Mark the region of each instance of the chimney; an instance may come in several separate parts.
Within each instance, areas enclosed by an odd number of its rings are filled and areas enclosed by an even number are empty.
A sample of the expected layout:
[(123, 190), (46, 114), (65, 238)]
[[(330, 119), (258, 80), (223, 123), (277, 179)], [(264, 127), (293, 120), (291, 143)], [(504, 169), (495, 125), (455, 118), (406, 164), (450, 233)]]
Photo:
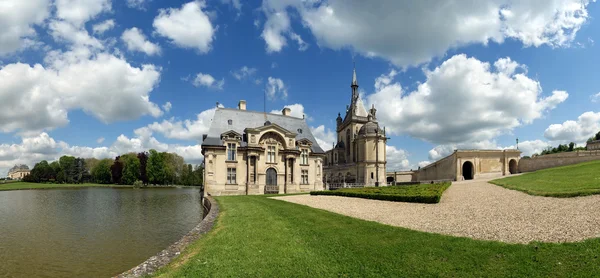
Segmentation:
[(291, 109), (287, 107), (285, 107), (282, 111), (282, 115), (286, 116), (290, 116), (291, 112)]
[(246, 101), (244, 100), (240, 100), (238, 104), (238, 109), (241, 110), (246, 110)]

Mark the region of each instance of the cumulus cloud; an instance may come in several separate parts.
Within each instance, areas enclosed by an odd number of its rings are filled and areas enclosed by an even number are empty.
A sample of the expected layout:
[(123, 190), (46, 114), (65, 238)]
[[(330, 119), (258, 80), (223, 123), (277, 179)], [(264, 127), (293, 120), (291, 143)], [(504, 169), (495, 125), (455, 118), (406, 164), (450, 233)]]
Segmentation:
[(504, 149), (498, 146), (495, 141), (489, 140), (484, 140), (482, 141), (474, 142), (470, 142), (455, 144), (449, 144), (439, 145), (435, 147), (428, 152), (429, 160), (436, 161), (447, 156), (451, 154), (456, 150), (473, 149), (485, 149), (489, 150), (498, 149)]
[(216, 80), (213, 76), (209, 74), (205, 74), (200, 72), (196, 76), (192, 82), (193, 85), (197, 87), (204, 86), (204, 87), (222, 90), (225, 82), (224, 79), (218, 80)]
[(105, 138), (103, 137), (101, 137), (99, 138), (95, 141), (99, 144), (103, 143), (105, 140)]
[(298, 50), (300, 51), (304, 51), (308, 49), (309, 45), (309, 44), (304, 41), (301, 36), (297, 34), (292, 32), (291, 34), (290, 32), (290, 38), (295, 41), (298, 45)]
[(102, 12), (106, 12), (111, 10), (111, 0), (56, 0), (55, 7), (56, 5), (56, 16), (78, 27), (82, 25), (88, 21), (94, 18)]
[(214, 40), (216, 29), (212, 24), (208, 15), (203, 10), (206, 6), (204, 1), (194, 1), (185, 4), (179, 9), (175, 8), (161, 9), (158, 16), (154, 20), (153, 25), (157, 33), (170, 39), (172, 43), (180, 47), (196, 49), (201, 53), (206, 53), (210, 51), (212, 42)]
[(160, 46), (147, 40), (146, 36), (142, 32), (139, 28), (133, 27), (134, 28), (126, 29), (122, 34), (121, 38), (125, 43), (129, 51), (139, 51), (151, 56), (160, 54), (161, 50)]
[(600, 100), (600, 91), (599, 93), (591, 95), (590, 98), (591, 101), (594, 102), (599, 102)]
[(0, 41), (0, 56), (9, 54), (31, 45), (32, 41), (36, 39), (37, 34), (33, 26), (42, 24), (49, 15), (50, 8), (50, 4), (49, 0), (30, 0), (26, 1), (18, 0), (9, 0), (2, 2), (0, 10)]
[(94, 33), (97, 34), (102, 34), (107, 31), (115, 27), (115, 22), (113, 19), (109, 19), (97, 24), (94, 24), (92, 28)]
[(78, 27), (66, 21), (52, 20), (48, 26), (50, 33), (55, 41), (65, 43), (71, 44), (75, 47), (84, 47), (98, 49), (103, 49), (104, 45), (96, 38), (89, 35), (88, 31), (82, 26)]
[(400, 83), (393, 81), (397, 73), (394, 69), (388, 74), (382, 75), (375, 80), (375, 93), (366, 96), (369, 105), (374, 104), (378, 110), (377, 118), (395, 134), (405, 134), (437, 144), (454, 144), (468, 142), (478, 142), (491, 139), (524, 124), (528, 124), (543, 116), (544, 112), (552, 110), (569, 96), (565, 91), (554, 91), (550, 96), (543, 96), (540, 83), (528, 77), (525, 72), (515, 72), (517, 68), (525, 66), (516, 65), (508, 58), (499, 59), (494, 66), (462, 54), (453, 56), (432, 71), (425, 70), (426, 80), (418, 86), (415, 91), (408, 93), (404, 91)]
[(166, 102), (162, 107), (164, 112), (169, 112), (171, 110), (172, 106), (173, 105), (169, 102)]
[(332, 129), (327, 128), (326, 129), (324, 125), (320, 125), (316, 127), (310, 127), (312, 133), (320, 147), (324, 150), (327, 151), (332, 149), (337, 140), (336, 139), (337, 137), (336, 132), (331, 130)]
[(141, 129), (136, 130), (137, 133), (156, 132), (167, 138), (183, 140), (192, 140), (198, 142), (202, 142), (202, 135), (207, 134), (213, 117), (215, 112), (216, 108), (212, 108), (204, 111), (198, 114), (195, 120), (185, 119), (187, 120), (176, 120), (173, 118), (159, 122), (155, 122)]
[(241, 0), (221, 0), (221, 3), (225, 4), (229, 4), (230, 5), (235, 9), (238, 11), (238, 16), (241, 12), (242, 6)]
[[(308, 120), (312, 120), (307, 116), (304, 111), (304, 106), (301, 104), (292, 104), (290, 105), (285, 105), (284, 108), (288, 108), (291, 110), (290, 115), (290, 116), (298, 118), (305, 118)], [(269, 113), (276, 114), (282, 114), (282, 110), (273, 110)]]
[(238, 80), (244, 80), (253, 76), (254, 76), (258, 69), (245, 66), (244, 66), (239, 69), (231, 72), (232, 76)]
[(147, 3), (151, 1), (152, 0), (126, 0), (126, 3), (129, 8), (133, 8), (141, 10), (145, 10), (145, 6)]
[(570, 46), (578, 31), (589, 19), (587, 7), (590, 0), (526, 1), (498, 0), (475, 0), (453, 1), (439, 6), (427, 1), (406, 1), (386, 0), (374, 5), (370, 2), (357, 0), (297, 1), (265, 0), (261, 6), (266, 19), (261, 36), (265, 42), (267, 52), (279, 52), (287, 45), (287, 39), (293, 39), (289, 13), (297, 13), (302, 25), (309, 29), (320, 47), (334, 49), (349, 48), (368, 57), (383, 57), (398, 66), (408, 66), (421, 64), (429, 61), (434, 57), (441, 57), (449, 49), (475, 43), (485, 45), (491, 42), (502, 43), (505, 39), (510, 38), (520, 41), (525, 47), (547, 45), (554, 47)]
[(596, 134), (600, 129), (600, 112), (597, 113), (589, 111), (582, 114), (578, 117), (576, 121), (570, 120), (566, 121), (561, 124), (552, 124), (544, 131), (544, 137), (550, 140), (566, 143), (570, 142), (574, 142), (578, 144), (584, 144), (587, 140), (589, 138)]
[(386, 155), (387, 163), (386, 167), (387, 171), (408, 170), (412, 168), (408, 159), (408, 155), (406, 151), (402, 149), (399, 149), (394, 146), (388, 145), (386, 148)]
[(281, 79), (278, 78), (268, 77), (266, 86), (265, 91), (266, 93), (268, 98), (272, 100), (279, 98), (283, 99), (287, 99), (288, 94), (288, 90), (284, 83)]

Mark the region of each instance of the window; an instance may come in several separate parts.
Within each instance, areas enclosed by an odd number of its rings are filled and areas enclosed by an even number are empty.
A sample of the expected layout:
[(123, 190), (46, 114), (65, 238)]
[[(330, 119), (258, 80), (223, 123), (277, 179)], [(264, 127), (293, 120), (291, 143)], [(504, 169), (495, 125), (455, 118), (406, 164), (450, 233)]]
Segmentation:
[(310, 183), (308, 181), (308, 170), (302, 170), (301, 173), (301, 182), (302, 184), (306, 184)]
[(371, 179), (375, 178), (374, 177), (374, 175), (372, 171), (371, 173)]
[(237, 161), (236, 156), (236, 144), (234, 143), (228, 143), (227, 146), (227, 155), (228, 153), (227, 160), (230, 161)]
[(236, 168), (227, 168), (227, 184), (237, 184), (236, 177)]
[(304, 149), (303, 149), (301, 153), (301, 164), (306, 165), (308, 165), (308, 150)]
[(268, 146), (267, 149), (267, 163), (275, 163), (276, 161), (276, 147), (274, 146)]

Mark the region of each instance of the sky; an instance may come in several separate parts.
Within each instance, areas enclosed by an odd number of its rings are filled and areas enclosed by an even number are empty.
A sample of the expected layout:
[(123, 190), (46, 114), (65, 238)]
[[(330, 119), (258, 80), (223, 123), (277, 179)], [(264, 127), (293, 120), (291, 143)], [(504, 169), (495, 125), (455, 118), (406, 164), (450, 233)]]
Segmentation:
[(450, 154), (455, 149), (496, 149), (515, 148), (517, 137), (522, 155), (531, 155), (551, 145), (572, 142), (584, 147), (586, 139), (600, 130), (600, 50), (596, 43), (600, 38), (600, 6), (593, 0), (466, 0), (454, 1), (266, 0), (258, 1), (224, 0), (199, 1), (121, 0), (0, 0), (0, 119), (0, 174), (16, 164), (33, 165), (43, 159), (51, 161), (63, 155), (103, 158), (152, 149), (178, 153), (189, 163), (200, 163), (202, 135), (207, 133), (216, 105), (235, 109), (240, 99), (246, 100), (249, 110), (277, 113), (288, 106), (295, 117), (305, 117), (320, 146), (327, 150), (336, 142), (335, 119), (350, 104), (352, 70), (355, 65), (361, 96), (368, 110), (374, 104), (378, 121), (388, 131), (387, 166), (388, 171), (416, 169)]

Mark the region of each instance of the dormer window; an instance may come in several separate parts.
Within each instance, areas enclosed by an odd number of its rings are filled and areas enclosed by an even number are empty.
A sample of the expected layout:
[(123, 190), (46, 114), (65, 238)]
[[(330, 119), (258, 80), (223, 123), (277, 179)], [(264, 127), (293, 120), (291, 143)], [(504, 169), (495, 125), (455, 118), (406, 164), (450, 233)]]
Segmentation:
[(302, 132), (302, 129), (298, 129), (297, 132), (300, 134), (302, 134), (303, 130)]
[(228, 121), (228, 125), (232, 125), (232, 121), (230, 118)]

